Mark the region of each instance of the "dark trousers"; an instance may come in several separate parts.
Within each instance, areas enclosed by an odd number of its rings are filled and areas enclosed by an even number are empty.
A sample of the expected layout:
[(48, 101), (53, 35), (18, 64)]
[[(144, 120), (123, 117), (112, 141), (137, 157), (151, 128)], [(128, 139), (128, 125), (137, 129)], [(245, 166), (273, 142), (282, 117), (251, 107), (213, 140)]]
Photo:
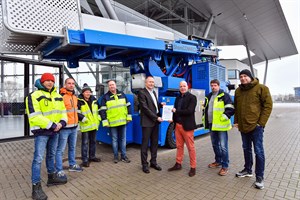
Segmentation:
[(158, 131), (159, 123), (155, 123), (157, 124), (153, 127), (142, 127), (142, 136), (141, 155), (141, 164), (144, 166), (148, 165), (147, 159), (148, 155), (148, 150), (149, 140), (150, 138), (150, 146), (151, 158), (150, 163), (153, 164), (157, 164), (156, 157), (157, 159), (158, 140)]
[[(95, 155), (96, 153), (96, 130), (91, 130), (93, 131), (83, 132), (82, 135), (82, 140), (81, 151), (82, 161), (84, 162), (88, 162), (88, 159), (92, 159), (96, 157)], [(89, 158), (88, 156), (89, 153)]]
[(244, 154), (245, 163), (244, 168), (250, 173), (252, 173), (253, 158), (252, 151), (252, 143), (253, 143), (256, 161), (255, 164), (255, 169), (256, 177), (259, 177), (264, 178), (265, 162), (265, 157), (263, 143), (263, 138), (264, 128), (260, 126), (256, 126), (256, 128), (252, 131), (248, 133), (241, 133), (242, 139), (243, 145), (242, 143)]

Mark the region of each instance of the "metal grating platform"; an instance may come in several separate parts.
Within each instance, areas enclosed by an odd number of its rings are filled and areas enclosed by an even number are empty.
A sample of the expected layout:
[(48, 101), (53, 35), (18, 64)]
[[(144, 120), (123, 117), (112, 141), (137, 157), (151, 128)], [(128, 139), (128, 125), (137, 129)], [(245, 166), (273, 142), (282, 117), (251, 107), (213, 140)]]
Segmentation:
[(2, 0), (0, 3), (0, 34), (1, 38), (0, 51), (2, 52), (23, 52), (21, 53), (33, 52), (36, 47), (47, 37), (64, 37), (62, 30), (65, 27), (75, 30), (80, 30), (81, 28), (80, 6), (78, 0), (70, 0), (66, 1), (56, 0)]

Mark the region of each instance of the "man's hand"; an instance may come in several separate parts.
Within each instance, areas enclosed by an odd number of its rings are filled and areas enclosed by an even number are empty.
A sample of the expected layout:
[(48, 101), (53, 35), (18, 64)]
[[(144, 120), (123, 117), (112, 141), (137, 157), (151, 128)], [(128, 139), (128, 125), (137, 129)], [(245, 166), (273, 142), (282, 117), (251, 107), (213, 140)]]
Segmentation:
[(160, 116), (159, 118), (158, 116), (157, 121), (162, 122), (163, 120)]
[(164, 106), (167, 104), (165, 102), (161, 102), (161, 105)]
[(176, 108), (172, 108), (171, 112), (172, 111), (174, 114), (176, 112)]
[(221, 118), (220, 119), (221, 122), (223, 122), (229, 119), (228, 118), (225, 114), (222, 114)]
[(235, 128), (238, 128), (238, 124), (237, 123), (233, 125)]
[(62, 127), (62, 124), (60, 123), (55, 124), (57, 125), (55, 129), (54, 128), (54, 132), (58, 132)]

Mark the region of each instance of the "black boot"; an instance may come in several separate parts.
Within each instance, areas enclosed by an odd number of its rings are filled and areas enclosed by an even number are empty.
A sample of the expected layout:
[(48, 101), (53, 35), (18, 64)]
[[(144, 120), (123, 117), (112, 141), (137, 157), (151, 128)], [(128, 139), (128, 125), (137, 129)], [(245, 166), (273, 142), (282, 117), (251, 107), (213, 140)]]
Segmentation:
[(61, 172), (57, 173), (48, 174), (48, 177), (47, 186), (60, 185), (67, 183), (67, 176), (63, 173), (59, 173)]
[(168, 171), (182, 170), (180, 169), (182, 169), (182, 165), (176, 162), (174, 166), (168, 169)]
[(189, 175), (191, 177), (195, 176), (196, 172), (196, 168), (190, 168)]
[(42, 189), (41, 184), (40, 182), (37, 183), (32, 185), (32, 199), (35, 200), (47, 200), (48, 197), (47, 196)]

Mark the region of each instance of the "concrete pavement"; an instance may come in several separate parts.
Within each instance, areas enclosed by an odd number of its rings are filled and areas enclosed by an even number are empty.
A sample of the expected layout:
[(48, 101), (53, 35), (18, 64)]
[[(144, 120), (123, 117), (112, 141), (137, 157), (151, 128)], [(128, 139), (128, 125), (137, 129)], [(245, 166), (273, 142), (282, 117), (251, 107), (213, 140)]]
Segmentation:
[[(46, 187), (47, 175), (44, 163), (42, 169), (42, 186), (50, 200), (77, 199), (162, 199), (243, 199), (300, 199), (300, 104), (274, 104), (274, 108), (266, 128), (264, 140), (266, 157), (265, 190), (257, 190), (252, 185), (255, 180), (255, 176), (248, 178), (236, 178), (235, 173), (243, 169), (244, 162), (240, 132), (233, 128), (229, 133), (230, 170), (227, 176), (222, 177), (217, 174), (220, 169), (210, 169), (206, 166), (215, 160), (209, 135), (196, 138), (195, 142), (197, 157), (197, 174), (193, 177), (188, 177), (189, 165), (187, 150), (185, 148), (185, 157), (182, 170), (168, 173), (167, 169), (175, 164), (176, 149), (172, 150), (161, 147), (158, 153), (158, 162), (163, 169), (159, 172), (150, 167), (150, 174), (142, 173), (140, 162), (140, 145), (128, 145), (127, 150), (128, 157), (132, 160), (129, 164), (121, 162), (114, 164), (111, 146), (103, 144), (97, 144), (97, 154), (103, 161), (99, 163), (93, 163), (81, 173), (65, 171), (69, 179), (66, 185)], [(31, 199), (31, 164), (34, 150), (33, 139), (12, 142), (0, 143), (0, 200), (25, 199)], [(80, 140), (77, 146), (77, 154), (80, 155)], [(63, 165), (68, 166), (67, 160)]]

